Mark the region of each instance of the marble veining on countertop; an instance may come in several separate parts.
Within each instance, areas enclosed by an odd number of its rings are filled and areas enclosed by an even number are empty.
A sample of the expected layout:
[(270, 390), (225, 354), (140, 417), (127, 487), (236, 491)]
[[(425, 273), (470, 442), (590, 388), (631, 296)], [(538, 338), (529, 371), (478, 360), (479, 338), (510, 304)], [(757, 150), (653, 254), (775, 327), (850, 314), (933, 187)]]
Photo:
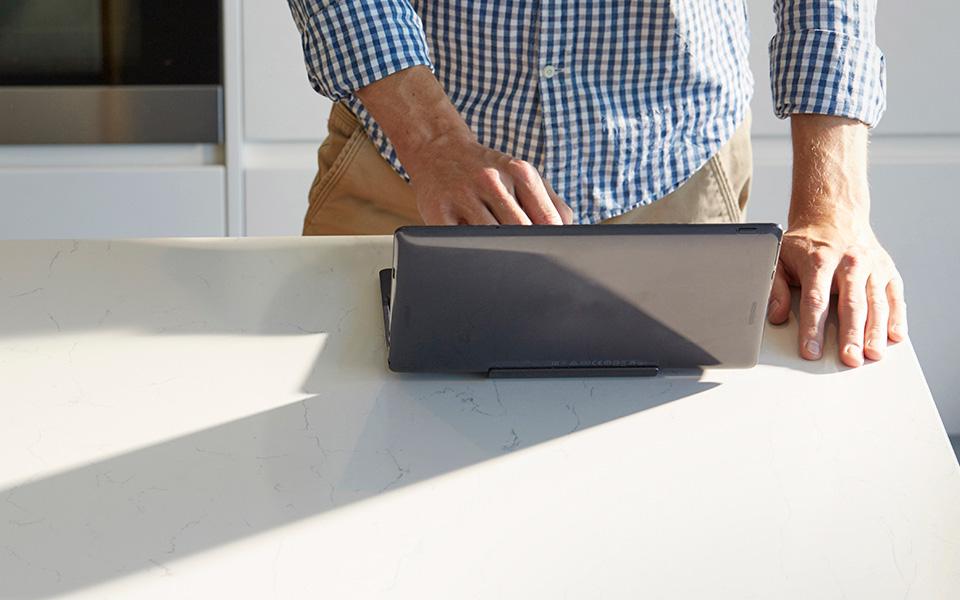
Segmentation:
[(758, 368), (634, 379), (491, 380), (475, 377), (397, 375), (387, 372), (376, 273), (390, 262), (390, 238), (0, 242), (0, 526), (0, 598), (337, 597), (474, 597), (946, 598), (960, 595), (960, 472), (909, 342), (891, 348), (889, 359), (854, 371), (831, 359), (808, 364), (794, 355), (795, 326), (768, 327)]

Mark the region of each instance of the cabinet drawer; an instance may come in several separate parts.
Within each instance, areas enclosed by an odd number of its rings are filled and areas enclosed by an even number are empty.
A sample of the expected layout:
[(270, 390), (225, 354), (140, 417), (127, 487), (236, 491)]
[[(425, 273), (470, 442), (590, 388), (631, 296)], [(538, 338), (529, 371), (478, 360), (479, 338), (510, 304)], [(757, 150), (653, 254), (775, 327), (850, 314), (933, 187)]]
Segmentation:
[(223, 166), (198, 167), (140, 168), (11, 168), (0, 170), (0, 239), (165, 237), (170, 236), (225, 236), (225, 179)]

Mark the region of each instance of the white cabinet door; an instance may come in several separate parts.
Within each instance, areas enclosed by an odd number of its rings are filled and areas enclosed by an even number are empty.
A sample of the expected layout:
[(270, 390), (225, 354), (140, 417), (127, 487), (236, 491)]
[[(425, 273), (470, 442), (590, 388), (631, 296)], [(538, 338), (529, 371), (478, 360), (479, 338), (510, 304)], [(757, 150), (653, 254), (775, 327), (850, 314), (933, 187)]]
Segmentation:
[(224, 236), (225, 232), (224, 168), (220, 166), (145, 168), (0, 168), (0, 239), (77, 238), (118, 238), (174, 236)]
[(308, 202), (308, 192), (316, 172), (316, 168), (258, 168), (246, 170), (244, 183), (246, 204), (246, 235), (254, 236), (301, 235), (302, 225)]
[(299, 33), (286, 3), (279, 0), (244, 0), (243, 5), (243, 58), (245, 139), (253, 141), (319, 141), (326, 136), (326, 119), (331, 105), (330, 101), (316, 93), (309, 84), (305, 68)]

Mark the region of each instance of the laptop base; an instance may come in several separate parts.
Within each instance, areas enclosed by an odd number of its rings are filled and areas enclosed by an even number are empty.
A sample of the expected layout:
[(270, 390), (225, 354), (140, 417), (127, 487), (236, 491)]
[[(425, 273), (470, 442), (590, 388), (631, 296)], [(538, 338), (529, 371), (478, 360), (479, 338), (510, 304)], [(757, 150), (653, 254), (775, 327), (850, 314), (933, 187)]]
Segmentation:
[(510, 378), (536, 378), (543, 377), (566, 378), (609, 377), (655, 377), (661, 372), (658, 366), (631, 366), (629, 367), (553, 367), (531, 368), (493, 368), (488, 371), (488, 377), (505, 379)]

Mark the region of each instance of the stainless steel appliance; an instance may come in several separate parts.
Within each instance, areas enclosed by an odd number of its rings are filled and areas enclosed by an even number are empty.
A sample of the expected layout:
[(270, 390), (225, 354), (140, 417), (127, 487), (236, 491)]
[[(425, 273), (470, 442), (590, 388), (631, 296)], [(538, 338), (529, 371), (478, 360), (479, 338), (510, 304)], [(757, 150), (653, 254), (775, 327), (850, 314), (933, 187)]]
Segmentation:
[(0, 144), (101, 143), (220, 143), (223, 137), (222, 34), (221, 6), (219, 0), (1, 0), (0, 5)]

